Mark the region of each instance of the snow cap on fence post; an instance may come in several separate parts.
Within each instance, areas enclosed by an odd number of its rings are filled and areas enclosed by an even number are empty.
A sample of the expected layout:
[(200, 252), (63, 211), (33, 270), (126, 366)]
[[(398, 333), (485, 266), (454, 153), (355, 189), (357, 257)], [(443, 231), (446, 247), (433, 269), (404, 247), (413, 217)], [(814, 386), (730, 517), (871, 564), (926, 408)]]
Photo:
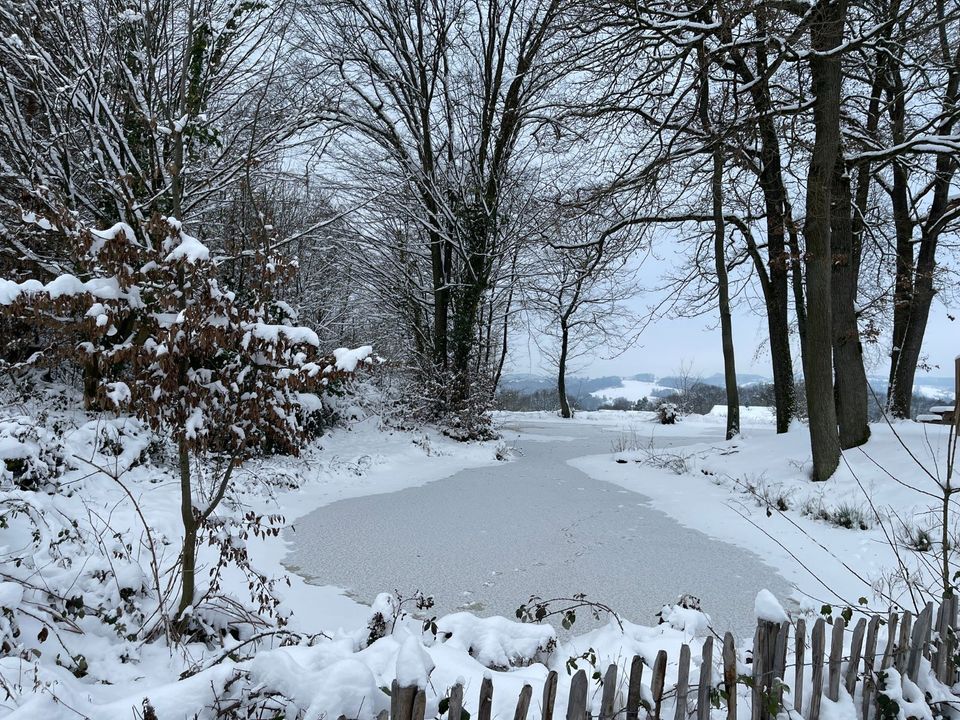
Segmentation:
[(423, 646), (421, 641), (415, 636), (411, 634), (402, 644), (396, 658), (396, 678), (401, 688), (417, 687), (424, 690), (427, 686), (429, 677), (435, 666), (434, 662)]
[(755, 613), (757, 620), (763, 620), (771, 622), (780, 623), (788, 620), (788, 616), (782, 606), (773, 594), (768, 589), (763, 589), (756, 595), (755, 606)]

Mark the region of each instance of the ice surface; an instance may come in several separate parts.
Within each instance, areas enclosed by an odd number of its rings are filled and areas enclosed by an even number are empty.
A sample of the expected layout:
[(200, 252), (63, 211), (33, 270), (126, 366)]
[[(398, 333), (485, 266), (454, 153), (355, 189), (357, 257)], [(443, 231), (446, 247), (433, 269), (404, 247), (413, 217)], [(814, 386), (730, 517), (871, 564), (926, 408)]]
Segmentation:
[[(727, 545), (682, 525), (650, 507), (644, 496), (589, 477), (567, 464), (568, 459), (605, 452), (608, 466), (619, 468), (608, 456), (617, 433), (590, 425), (524, 421), (522, 432), (534, 435), (532, 441), (518, 440), (523, 453), (510, 463), (467, 470), (426, 486), (336, 502), (303, 517), (286, 537), (293, 547), (286, 564), (317, 584), (344, 587), (357, 599), (370, 603), (383, 589), (396, 589), (408, 596), (418, 589), (435, 597), (437, 606), (430, 612), (439, 616), (459, 610), (510, 618), (532, 594), (569, 596), (579, 591), (604, 602), (632, 621), (656, 624), (656, 612), (685, 592), (704, 598), (704, 608), (719, 628), (751, 636), (755, 625), (753, 602), (757, 587), (771, 587), (783, 597), (791, 593), (785, 581), (750, 552)], [(574, 632), (601, 625), (585, 608), (579, 612)], [(657, 437), (657, 445), (697, 442), (705, 438)], [(709, 428), (722, 438), (722, 425)]]

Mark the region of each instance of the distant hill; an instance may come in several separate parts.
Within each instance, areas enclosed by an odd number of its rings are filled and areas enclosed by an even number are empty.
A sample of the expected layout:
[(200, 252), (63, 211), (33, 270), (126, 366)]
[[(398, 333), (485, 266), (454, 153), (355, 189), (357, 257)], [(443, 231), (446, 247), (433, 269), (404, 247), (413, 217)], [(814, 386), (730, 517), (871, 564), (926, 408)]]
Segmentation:
[[(567, 377), (568, 392), (571, 396), (582, 397), (589, 395), (599, 398), (615, 399), (621, 397), (634, 401), (644, 397), (660, 397), (672, 394), (676, 388), (682, 387), (685, 383), (698, 382), (717, 387), (724, 387), (724, 376), (719, 373), (707, 376), (697, 376), (685, 379), (675, 375), (658, 377), (653, 373), (638, 373), (627, 377), (613, 376), (594, 377), (580, 376)], [(556, 389), (556, 380), (553, 376), (529, 374), (507, 374), (501, 379), (500, 390), (528, 394)], [(915, 392), (933, 400), (953, 400), (954, 378), (944, 376), (918, 376), (915, 385)], [(738, 384), (742, 386), (771, 382), (771, 378), (757, 374), (738, 374)], [(871, 376), (867, 379), (876, 393), (886, 393), (887, 378), (879, 376)]]
[[(509, 374), (503, 376), (499, 387), (501, 391), (510, 390), (525, 393), (531, 393), (541, 390), (556, 388), (556, 378), (541, 375), (525, 374)], [(622, 387), (623, 379), (617, 376), (608, 376), (596, 378), (577, 376), (568, 376), (566, 382), (569, 394), (578, 395), (589, 394), (598, 389), (609, 387)]]

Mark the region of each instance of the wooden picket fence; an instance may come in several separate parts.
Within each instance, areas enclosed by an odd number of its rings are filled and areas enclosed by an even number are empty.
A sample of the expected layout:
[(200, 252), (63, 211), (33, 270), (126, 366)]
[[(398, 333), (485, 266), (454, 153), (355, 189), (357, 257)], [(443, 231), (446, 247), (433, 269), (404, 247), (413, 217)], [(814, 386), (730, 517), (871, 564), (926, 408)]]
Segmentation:
[[(916, 617), (910, 612), (892, 613), (885, 619), (886, 637), (881, 651), (881, 615), (859, 619), (853, 628), (846, 656), (844, 637), (848, 630), (842, 617), (833, 619), (828, 652), (826, 647), (827, 624), (822, 617), (815, 622), (810, 637), (808, 658), (806, 623), (802, 618), (794, 624), (759, 621), (754, 638), (751, 676), (738, 673), (735, 640), (729, 631), (723, 639), (721, 653), (722, 677), (714, 678), (714, 637), (707, 637), (703, 642), (698, 685), (690, 686), (691, 646), (681, 645), (676, 685), (665, 688), (668, 653), (659, 650), (652, 668), (646, 700), (642, 699), (641, 684), (646, 667), (641, 656), (633, 656), (627, 678), (618, 678), (619, 666), (611, 663), (603, 675), (599, 711), (594, 717), (588, 705), (589, 681), (583, 668), (572, 676), (566, 710), (566, 720), (641, 720), (669, 720), (660, 716), (665, 698), (675, 700), (673, 720), (709, 720), (712, 703), (719, 702), (729, 720), (737, 720), (737, 685), (750, 687), (751, 720), (770, 720), (784, 705), (784, 686), (794, 689), (792, 709), (806, 720), (819, 720), (822, 696), (836, 702), (842, 687), (855, 699), (858, 682), (863, 689), (856, 707), (858, 720), (877, 720), (877, 674), (892, 668), (916, 683), (921, 669), (921, 658), (927, 658), (938, 679), (950, 687), (957, 682), (958, 597), (944, 599), (936, 610), (931, 602)], [(422, 688), (400, 687), (393, 681), (390, 712), (384, 710), (377, 720), (425, 720), (426, 696)], [(558, 672), (550, 671), (544, 683), (539, 709), (542, 720), (554, 720), (558, 681)], [(493, 681), (487, 676), (481, 683), (476, 715), (470, 720), (492, 720)], [(534, 689), (527, 683), (521, 690), (513, 716), (515, 720), (525, 720), (530, 712)], [(463, 706), (463, 686), (451, 687), (446, 718), (459, 720)], [(809, 669), (812, 688), (810, 707), (802, 707), (805, 674)], [(793, 634), (793, 657), (787, 660)]]

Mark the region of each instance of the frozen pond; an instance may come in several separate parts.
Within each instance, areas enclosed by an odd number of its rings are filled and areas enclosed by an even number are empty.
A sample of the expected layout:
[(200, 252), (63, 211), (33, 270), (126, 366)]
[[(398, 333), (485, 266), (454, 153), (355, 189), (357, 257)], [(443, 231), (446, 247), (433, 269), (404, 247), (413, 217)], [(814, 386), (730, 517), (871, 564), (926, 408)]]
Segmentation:
[[(615, 430), (582, 424), (531, 423), (504, 428), (507, 441), (514, 441), (523, 453), (510, 463), (462, 471), (444, 480), (396, 492), (337, 501), (303, 517), (287, 537), (293, 547), (284, 564), (313, 583), (343, 587), (353, 598), (369, 604), (378, 592), (398, 590), (406, 596), (418, 589), (435, 597), (437, 616), (463, 609), (482, 615), (515, 616), (515, 609), (533, 594), (548, 597), (583, 593), (616, 609), (626, 620), (656, 625), (659, 608), (685, 592), (700, 597), (717, 630), (751, 636), (754, 628), (753, 605), (757, 591), (765, 587), (784, 599), (792, 590), (785, 580), (755, 555), (685, 527), (649, 505), (644, 496), (589, 477), (566, 463), (568, 459), (610, 452)], [(710, 438), (657, 438), (658, 446), (682, 445)], [(596, 624), (582, 612), (574, 629), (582, 631)]]

